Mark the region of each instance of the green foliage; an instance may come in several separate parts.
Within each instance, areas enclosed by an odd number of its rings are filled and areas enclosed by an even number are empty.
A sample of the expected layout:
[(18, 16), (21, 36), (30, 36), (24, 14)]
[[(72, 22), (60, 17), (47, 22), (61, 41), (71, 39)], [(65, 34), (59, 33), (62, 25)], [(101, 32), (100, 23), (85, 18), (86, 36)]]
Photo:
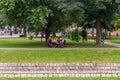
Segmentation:
[(68, 31), (67, 34), (67, 38), (70, 39), (71, 39), (71, 31)]
[[(103, 21), (108, 24), (112, 23), (110, 22), (113, 21), (115, 17), (117, 12), (120, 11), (118, 8), (119, 8), (119, 7), (118, 3), (115, 3), (114, 0), (86, 0), (82, 1), (82, 0), (80, 1), (84, 4), (84, 8), (86, 17), (85, 21), (86, 19), (89, 24), (90, 22), (96, 20), (96, 17), (100, 16), (101, 18), (102, 23)], [(93, 24), (95, 24), (94, 22)]]
[[(47, 33), (54, 32), (58, 30), (64, 30), (67, 26), (73, 22), (77, 23), (80, 26), (83, 21), (83, 27), (95, 27), (96, 26), (97, 18), (100, 18), (99, 24), (100, 23), (104, 22), (107, 25), (111, 25), (109, 26), (105, 26), (105, 29), (109, 29), (113, 23), (114, 22), (113, 20), (120, 15), (118, 12), (120, 12), (120, 8), (119, 3), (120, 5), (120, 0), (0, 0), (0, 22), (7, 24), (15, 25), (25, 27), (32, 27), (39, 28), (47, 32)], [(100, 35), (96, 35), (99, 37), (100, 37)], [(97, 31), (98, 33), (98, 30)]]
[(30, 13), (29, 16), (28, 15), (27, 20), (31, 23), (29, 24), (33, 24), (33, 27), (38, 27), (38, 29), (41, 25), (41, 27), (46, 25), (47, 24), (47, 20), (46, 19), (49, 15), (51, 12), (52, 11), (46, 8), (48, 7), (39, 6), (36, 8), (34, 8), (30, 10), (31, 15)]
[(82, 40), (84, 43), (85, 39), (87, 42), (87, 36), (88, 38), (87, 31), (86, 30), (82, 30), (81, 33)]
[(105, 25), (104, 28), (110, 30), (112, 29), (112, 26), (115, 19), (119, 15), (118, 12), (120, 11), (119, 6), (120, 6), (119, 4), (120, 0), (119, 2), (115, 0), (76, 0), (79, 1), (82, 3), (83, 3), (84, 7), (83, 6), (85, 13), (84, 12), (85, 16), (85, 21), (83, 22), (83, 26), (86, 25), (84, 26), (91, 27), (96, 27), (96, 35), (97, 33), (96, 40), (96, 44), (98, 45), (102, 44), (100, 42), (100, 36), (101, 32), (100, 29), (102, 25), (103, 27), (102, 22), (106, 24)]
[(119, 29), (120, 27), (120, 19), (118, 19), (116, 20), (114, 25), (116, 29)]
[(34, 36), (34, 35), (31, 31), (28, 38), (30, 39), (28, 40), (32, 40)]
[[(5, 19), (10, 23), (6, 23), (6, 24), (10, 24), (20, 26), (28, 26), (26, 25), (30, 26), (37, 27), (39, 26), (40, 27), (46, 24), (47, 23), (46, 19), (49, 15), (50, 13), (51, 15), (51, 10), (49, 10), (46, 6), (42, 6), (42, 4), (41, 0), (0, 0), (0, 6), (1, 14), (5, 14), (3, 15), (7, 18)], [(3, 21), (4, 23), (7, 21)]]
[(75, 11), (79, 11), (84, 12), (82, 8), (83, 6), (83, 5), (80, 1), (72, 0), (54, 0), (54, 1), (56, 5), (55, 6), (60, 10), (63, 12), (67, 13)]
[(72, 39), (70, 40), (78, 42), (80, 41), (80, 33), (78, 29), (79, 28), (74, 29), (76, 30), (68, 31), (68, 39)]
[[(3, 47), (6, 48), (10, 48), (8, 47), (13, 48), (43, 48), (47, 47), (45, 43), (45, 39), (43, 37), (43, 42), (39, 42), (42, 41), (38, 38), (34, 38), (33, 40), (29, 40), (28, 38), (9, 38), (5, 39), (0, 39), (0, 47), (3, 48)], [(83, 44), (84, 43), (78, 43), (69, 39), (65, 39), (67, 43), (66, 44), (66, 48), (98, 48), (98, 46), (95, 46), (94, 42), (87, 42)], [(99, 47), (104, 48), (109, 48), (114, 46), (104, 45)]]
[(71, 40), (74, 41), (75, 39), (75, 30), (72, 30), (71, 35)]
[[(0, 0), (0, 5), (1, 15), (2, 17), (0, 21), (4, 23), (4, 24), (8, 24), (27, 27), (38, 27), (44, 29), (45, 29), (49, 26), (50, 28), (48, 29), (50, 33), (52, 30), (53, 32), (58, 30), (65, 29), (65, 27), (69, 25), (72, 21), (77, 22), (81, 22), (83, 19), (83, 12), (81, 7), (78, 7), (83, 5), (78, 2), (74, 2), (73, 0), (68, 1), (64, 0)], [(80, 9), (81, 11), (81, 12), (79, 11)], [(71, 16), (72, 15), (74, 16)]]
[(75, 41), (78, 42), (80, 41), (80, 33), (77, 27), (75, 30)]
[(95, 49), (91, 50), (93, 49), (88, 50), (90, 49), (78, 50), (80, 49), (76, 50), (61, 50), (57, 49), (59, 50), (0, 50), (0, 58), (1, 56), (0, 62), (3, 63), (11, 62), (12, 63), (23, 63), (21, 62), (28, 63), (40, 63), (40, 62), (44, 63), (48, 62), (46, 63), (62, 62), (78, 62), (85, 63), (83, 62), (90, 63), (120, 63), (120, 54), (119, 50), (109, 50), (101, 49), (103, 50)]

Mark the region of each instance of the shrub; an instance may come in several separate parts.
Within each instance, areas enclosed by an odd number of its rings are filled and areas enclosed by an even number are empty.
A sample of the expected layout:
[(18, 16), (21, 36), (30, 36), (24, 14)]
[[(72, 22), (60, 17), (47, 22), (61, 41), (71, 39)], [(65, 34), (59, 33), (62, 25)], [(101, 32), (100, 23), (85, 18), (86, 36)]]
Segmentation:
[(30, 39), (28, 40), (32, 40), (34, 36), (33, 32), (32, 34), (31, 32), (28, 38)]
[(81, 33), (83, 43), (86, 39), (87, 42), (87, 31), (86, 30), (82, 30)]
[(75, 38), (75, 30), (72, 30), (71, 35), (71, 40), (73, 40), (74, 42)]
[(81, 41), (80, 40), (80, 34), (79, 36), (80, 33), (78, 29), (78, 28), (75, 29), (74, 38), (76, 39), (73, 39), (77, 42)]
[(67, 34), (67, 38), (70, 39), (71, 39), (71, 31), (68, 31)]

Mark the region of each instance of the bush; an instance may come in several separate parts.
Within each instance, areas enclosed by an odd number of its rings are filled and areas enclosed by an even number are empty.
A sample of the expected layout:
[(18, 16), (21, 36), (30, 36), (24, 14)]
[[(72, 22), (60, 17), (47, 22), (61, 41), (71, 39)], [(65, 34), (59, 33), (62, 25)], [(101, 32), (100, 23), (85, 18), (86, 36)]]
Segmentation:
[(77, 27), (74, 32), (74, 38), (76, 39), (73, 39), (77, 42), (81, 41), (80, 40), (80, 33)]
[(67, 34), (67, 38), (70, 39), (71, 39), (71, 31), (68, 31)]
[(71, 35), (71, 40), (73, 40), (74, 42), (75, 38), (75, 30), (72, 30)]
[(87, 31), (86, 30), (82, 30), (81, 33), (82, 39), (84, 43), (85, 39), (87, 42)]
[(70, 39), (74, 41), (79, 42), (80, 40), (80, 33), (77, 27), (76, 29), (68, 32), (68, 39)]
[(28, 40), (32, 40), (34, 36), (33, 32), (32, 34), (31, 32), (28, 38), (30, 39)]

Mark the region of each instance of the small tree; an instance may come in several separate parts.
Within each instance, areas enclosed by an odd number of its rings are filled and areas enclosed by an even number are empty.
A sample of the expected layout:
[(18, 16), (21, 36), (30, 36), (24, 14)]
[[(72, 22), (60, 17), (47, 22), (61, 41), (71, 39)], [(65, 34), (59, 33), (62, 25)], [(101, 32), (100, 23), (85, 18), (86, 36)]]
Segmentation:
[(80, 33), (77, 27), (75, 30), (74, 36), (75, 34), (75, 41), (78, 42), (80, 41), (80, 37), (79, 33)]
[(81, 32), (82, 40), (83, 44), (85, 40), (86, 42), (87, 40), (87, 31), (86, 30), (82, 30)]
[(71, 39), (71, 31), (68, 31), (67, 34), (68, 39)]
[(78, 42), (80, 41), (80, 33), (77, 27), (76, 29), (69, 32), (69, 36), (71, 39), (72, 40)]
[(72, 30), (71, 35), (71, 40), (73, 40), (74, 42), (75, 38), (75, 30)]

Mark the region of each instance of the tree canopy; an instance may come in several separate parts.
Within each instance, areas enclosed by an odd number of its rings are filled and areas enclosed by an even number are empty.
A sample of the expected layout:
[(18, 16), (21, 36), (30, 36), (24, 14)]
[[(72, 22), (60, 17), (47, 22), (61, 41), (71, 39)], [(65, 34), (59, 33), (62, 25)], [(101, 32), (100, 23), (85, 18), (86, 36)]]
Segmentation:
[(116, 29), (120, 29), (120, 19), (118, 19), (114, 22), (116, 23), (114, 24)]
[[(62, 29), (69, 24), (73, 22), (78, 22), (82, 21), (83, 14), (77, 10), (83, 10), (79, 7), (77, 6), (81, 5), (76, 2), (75, 1), (73, 5), (70, 4), (73, 3), (73, 0), (69, 0), (71, 1), (69, 2), (66, 0), (0, 0), (0, 2), (1, 16), (3, 13), (5, 17), (3, 18), (6, 20), (1, 19), (1, 22), (5, 23), (7, 21), (6, 25), (7, 24), (15, 25), (19, 26), (28, 27), (39, 27), (44, 29), (46, 33), (46, 38), (48, 38), (50, 34), (51, 31), (57, 31), (58, 29)], [(74, 10), (75, 12), (75, 13), (73, 12)], [(79, 15), (76, 15), (77, 14)]]
[(29, 24), (33, 26), (43, 25), (47, 23), (46, 19), (49, 15), (51, 12), (51, 10), (46, 7), (48, 6), (44, 6), (40, 5), (42, 4), (41, 0), (0, 0), (0, 5), (1, 13), (5, 15), (7, 19), (8, 21), (9, 19), (10, 24), (24, 26), (27, 24), (27, 25)]
[(15, 25), (25, 27), (30, 27), (41, 28), (45, 31), (46, 39), (49, 37), (50, 33), (56, 31), (60, 29), (64, 29), (67, 26), (73, 22), (77, 23), (78, 25), (82, 25), (81, 24), (86, 27), (96, 27), (97, 32), (96, 43), (98, 46), (100, 43), (101, 35), (100, 37), (101, 31), (100, 32), (102, 26), (103, 27), (107, 29), (109, 27), (114, 23), (113, 21), (120, 16), (119, 14), (120, 10), (119, 7), (120, 9), (119, 3), (120, 5), (120, 0), (0, 0), (0, 21), (1, 23), (5, 23), (11, 25)]
[[(86, 18), (85, 19), (84, 24), (88, 26), (89, 25), (96, 26), (97, 33), (95, 34), (97, 35), (96, 38), (96, 44), (99, 45), (101, 44), (101, 27), (103, 27), (107, 29), (107, 28), (111, 26), (109, 25), (112, 25), (112, 21), (118, 16), (116, 15), (119, 10), (119, 6), (120, 2), (119, 0), (78, 0), (76, 1), (81, 1), (83, 3), (84, 7), (83, 7), (84, 9)], [(103, 23), (105, 24), (102, 24)]]

